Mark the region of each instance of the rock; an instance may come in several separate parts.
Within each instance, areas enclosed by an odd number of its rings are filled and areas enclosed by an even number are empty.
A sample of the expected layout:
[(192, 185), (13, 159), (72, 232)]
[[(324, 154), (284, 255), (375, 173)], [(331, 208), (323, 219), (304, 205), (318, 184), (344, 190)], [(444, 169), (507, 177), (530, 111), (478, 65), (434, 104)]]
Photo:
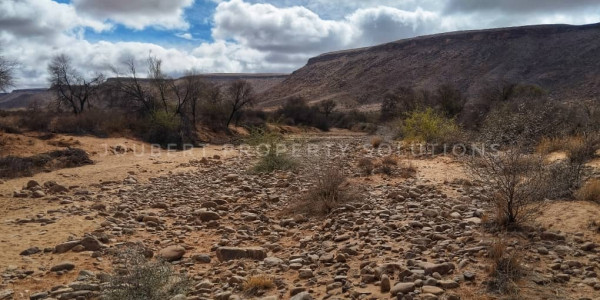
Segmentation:
[(301, 292), (297, 294), (290, 298), (290, 300), (313, 300), (313, 297), (307, 292)]
[(55, 194), (64, 192), (68, 192), (68, 188), (65, 187), (65, 186), (58, 184), (56, 184), (48, 188), (48, 192), (52, 194)]
[(42, 251), (37, 247), (32, 247), (25, 250), (20, 253), (21, 256), (27, 256), (39, 253)]
[(206, 254), (195, 254), (197, 255), (193, 255), (192, 258), (193, 260), (199, 263), (209, 263), (211, 262), (211, 258), (210, 255)]
[(37, 190), (33, 192), (32, 195), (33, 198), (41, 198), (46, 196), (46, 195), (43, 191), (39, 190)]
[(217, 212), (207, 211), (201, 211), (198, 216), (201, 221), (206, 222), (214, 220), (219, 220), (220, 218), (219, 214), (215, 213)]
[(391, 285), (389, 277), (385, 274), (381, 276), (381, 278), (380, 289), (382, 293), (386, 293), (390, 291), (391, 287), (390, 285)]
[(313, 271), (310, 269), (300, 269), (299, 272), (299, 278), (302, 279), (308, 279), (314, 277)]
[(15, 198), (27, 198), (29, 195), (30, 194), (26, 191), (14, 191), (13, 196)]
[(262, 260), (267, 257), (265, 249), (260, 247), (239, 248), (237, 247), (221, 247), (216, 250), (217, 257), (221, 262), (226, 261), (238, 259), (245, 259)]
[(444, 289), (452, 289), (457, 288), (459, 287), (459, 283), (455, 282), (457, 281), (449, 280), (441, 280), (437, 283)]
[(434, 286), (428, 286), (426, 285), (422, 287), (422, 293), (427, 294), (440, 295), (444, 293), (444, 290), (438, 287)]
[(80, 245), (82, 245), (83, 246), (85, 251), (96, 251), (106, 247), (106, 246), (99, 241), (99, 240), (94, 237), (90, 236), (86, 236), (80, 241)]
[(414, 291), (415, 287), (415, 284), (411, 282), (407, 282), (409, 283), (398, 283), (391, 288), (390, 293), (395, 296), (395, 295), (400, 294), (407, 294)]
[(280, 259), (276, 257), (268, 257), (264, 259), (264, 264), (269, 267), (272, 267), (280, 265), (283, 263), (283, 260)]
[(171, 262), (179, 260), (182, 258), (186, 251), (182, 246), (174, 245), (163, 249), (159, 252), (158, 256), (165, 260), (166, 261)]
[(60, 263), (51, 267), (50, 271), (54, 272), (67, 271), (73, 270), (75, 267), (75, 265), (73, 263), (69, 262), (63, 262), (61, 263)]
[(543, 240), (556, 241), (563, 241), (565, 240), (565, 236), (561, 235), (551, 232), (543, 232), (540, 234), (540, 238)]
[(235, 181), (238, 180), (239, 176), (240, 175), (234, 174), (229, 174), (225, 176), (225, 180), (231, 182), (231, 181)]
[(12, 290), (0, 290), (0, 300), (6, 300), (13, 299), (14, 291)]
[(449, 273), (456, 268), (455, 267), (452, 263), (444, 263), (442, 264), (427, 264), (425, 267), (425, 274), (428, 275), (432, 274), (437, 272), (438, 273), (442, 275), (448, 274)]
[(30, 295), (30, 300), (38, 300), (48, 298), (48, 293), (46, 292), (40, 292)]
[(468, 218), (464, 220), (466, 222), (472, 224), (481, 224), (482, 220), (480, 218), (476, 217), (470, 217), (472, 218)]
[(54, 253), (59, 254), (68, 252), (70, 250), (76, 246), (80, 244), (80, 241), (69, 241), (55, 246), (54, 251)]
[(585, 242), (580, 248), (581, 250), (586, 251), (592, 251), (599, 246), (598, 245), (598, 244), (591, 242)]
[(229, 300), (232, 294), (231, 292), (227, 291), (228, 292), (224, 292), (216, 294), (215, 295), (214, 299), (217, 300)]
[(27, 184), (26, 183), (26, 188), (29, 189), (36, 188), (34, 187), (39, 187), (40, 185), (37, 181), (33, 180), (29, 180)]

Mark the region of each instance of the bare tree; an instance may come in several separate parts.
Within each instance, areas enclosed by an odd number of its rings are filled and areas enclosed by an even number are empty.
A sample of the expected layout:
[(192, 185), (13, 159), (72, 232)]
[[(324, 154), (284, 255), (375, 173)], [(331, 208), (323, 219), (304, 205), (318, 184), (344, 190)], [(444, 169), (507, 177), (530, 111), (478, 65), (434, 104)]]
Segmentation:
[(99, 90), (100, 86), (104, 81), (104, 75), (98, 74), (94, 77), (90, 79), (85, 79), (82, 74), (75, 70), (71, 63), (71, 59), (66, 55), (62, 54), (53, 57), (48, 67), (50, 78), (51, 90), (55, 91), (59, 105), (66, 105), (72, 110), (74, 114), (81, 114), (85, 109), (90, 107), (90, 100)]
[(229, 96), (228, 100), (228, 104), (230, 112), (226, 126), (228, 127), (231, 122), (236, 114), (240, 113), (243, 108), (254, 105), (255, 100), (254, 93), (253, 89), (250, 83), (244, 80), (237, 80), (230, 85), (228, 89)]
[(545, 197), (548, 193), (549, 183), (548, 173), (541, 156), (524, 154), (520, 146), (514, 146), (506, 151), (495, 153), (488, 152), (484, 153), (468, 163), (469, 168), (489, 189), (489, 199), (496, 212), (496, 222), (500, 225), (507, 227), (517, 226), (523, 222), (527, 221), (539, 211)]
[(330, 115), (331, 115), (337, 106), (337, 104), (335, 101), (331, 100), (328, 100), (321, 102), (319, 105), (320, 108), (322, 113), (325, 115), (325, 119), (328, 120)]
[(14, 69), (16, 65), (13, 61), (7, 59), (2, 56), (0, 56), (0, 90), (4, 91), (8, 88), (12, 86), (14, 86)]
[(148, 61), (148, 72), (150, 80), (156, 91), (166, 113), (169, 113), (169, 103), (168, 99), (169, 87), (174, 84), (171, 83), (174, 81), (162, 72), (162, 60), (156, 57), (149, 56)]
[(134, 58), (129, 58), (123, 62), (123, 63), (126, 68), (126, 72), (122, 72), (117, 68), (113, 66), (113, 71), (117, 77), (114, 81), (114, 87), (120, 94), (119, 98), (123, 98), (124, 104), (126, 106), (134, 106), (142, 109), (147, 112), (155, 111), (156, 105), (155, 100), (148, 86), (143, 84), (143, 79), (139, 78)]

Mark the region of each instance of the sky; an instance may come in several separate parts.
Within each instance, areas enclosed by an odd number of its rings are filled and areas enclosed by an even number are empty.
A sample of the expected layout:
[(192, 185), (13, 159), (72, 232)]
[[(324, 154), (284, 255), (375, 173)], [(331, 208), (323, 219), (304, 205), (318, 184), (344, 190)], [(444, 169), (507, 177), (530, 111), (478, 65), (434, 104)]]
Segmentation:
[(600, 22), (600, 0), (319, 0), (43, 0), (0, 0), (0, 55), (17, 62), (16, 88), (35, 88), (48, 86), (47, 64), (53, 55), (64, 54), (70, 56), (76, 69), (88, 77), (100, 72), (109, 77), (114, 76), (112, 70), (121, 68), (126, 60), (133, 58), (142, 70), (149, 55), (162, 59), (164, 71), (174, 77), (191, 70), (203, 73), (260, 72), (289, 73), (305, 65), (309, 58), (325, 52), (375, 45), (416, 36), (451, 31), (537, 24), (587, 24)]

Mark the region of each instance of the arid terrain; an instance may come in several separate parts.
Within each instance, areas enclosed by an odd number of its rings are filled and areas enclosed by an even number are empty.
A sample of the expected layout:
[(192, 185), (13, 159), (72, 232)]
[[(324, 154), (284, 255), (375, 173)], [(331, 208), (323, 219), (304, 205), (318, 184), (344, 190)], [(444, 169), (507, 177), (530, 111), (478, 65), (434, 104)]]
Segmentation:
[[(207, 146), (186, 151), (151, 151), (148, 144), (124, 138), (100, 138), (58, 135), (49, 140), (42, 140), (34, 134), (8, 134), (14, 141), (4, 154), (24, 155), (61, 148), (54, 141), (76, 144), (91, 155), (94, 165), (57, 170), (28, 177), (2, 181), (0, 185), (0, 299), (88, 299), (99, 295), (112, 272), (120, 268), (117, 253), (127, 248), (143, 249), (144, 253), (165, 259), (189, 279), (187, 296), (177, 296), (173, 299), (389, 299), (493, 299), (503, 296), (488, 291), (491, 246), (500, 239), (511, 249), (519, 250), (526, 274), (516, 283), (520, 290), (519, 299), (598, 299), (600, 284), (597, 274), (600, 270), (600, 204), (573, 200), (547, 202), (530, 228), (517, 232), (491, 232), (484, 227), (491, 212), (484, 195), (486, 187), (476, 183), (459, 158), (453, 156), (415, 157), (388, 138), (380, 148), (373, 148), (368, 135), (342, 130), (333, 130), (326, 133), (296, 131), (285, 136), (287, 143), (299, 145), (294, 155), (301, 164), (296, 170), (262, 174), (249, 172), (257, 157), (240, 146)], [(314, 177), (332, 168), (342, 169), (357, 197), (325, 215), (308, 218), (291, 209), (302, 194), (314, 188)], [(393, 156), (399, 162), (389, 174), (364, 175), (356, 164), (366, 156), (376, 160)], [(271, 286), (247, 290), (246, 284), (250, 279), (267, 277)], [(408, 166), (417, 172), (405, 176), (400, 173)], [(597, 160), (589, 163), (597, 171), (600, 164)]]

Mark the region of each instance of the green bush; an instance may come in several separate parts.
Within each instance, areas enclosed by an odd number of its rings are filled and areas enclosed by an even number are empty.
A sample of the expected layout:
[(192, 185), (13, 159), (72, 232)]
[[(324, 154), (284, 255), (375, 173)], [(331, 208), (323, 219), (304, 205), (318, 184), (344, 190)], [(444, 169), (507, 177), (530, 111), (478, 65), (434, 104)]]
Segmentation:
[(164, 147), (175, 145), (178, 147), (182, 147), (182, 138), (180, 133), (181, 127), (181, 122), (178, 116), (162, 111), (154, 111), (146, 120), (147, 130), (143, 137), (145, 141), (155, 144), (158, 144)]
[(289, 170), (294, 168), (298, 165), (294, 160), (284, 153), (279, 153), (277, 147), (279, 143), (283, 143), (283, 136), (278, 133), (269, 131), (265, 129), (261, 129), (255, 128), (250, 131), (250, 136), (246, 138), (246, 142), (250, 145), (258, 148), (258, 150), (266, 150), (259, 160), (257, 164), (253, 167), (253, 171), (259, 173), (269, 173), (278, 170)]
[(416, 110), (409, 114), (407, 118), (402, 123), (400, 127), (400, 136), (405, 140), (411, 142), (440, 143), (448, 141), (459, 133), (459, 129), (453, 119), (449, 119), (438, 113), (431, 108), (428, 108), (424, 110)]
[(103, 291), (104, 299), (111, 300), (156, 300), (171, 299), (174, 295), (184, 294), (188, 288), (189, 282), (185, 276), (175, 273), (174, 269), (169, 263), (161, 261), (149, 261), (141, 254), (131, 250), (120, 253), (118, 258), (124, 268), (117, 269), (115, 274)]

